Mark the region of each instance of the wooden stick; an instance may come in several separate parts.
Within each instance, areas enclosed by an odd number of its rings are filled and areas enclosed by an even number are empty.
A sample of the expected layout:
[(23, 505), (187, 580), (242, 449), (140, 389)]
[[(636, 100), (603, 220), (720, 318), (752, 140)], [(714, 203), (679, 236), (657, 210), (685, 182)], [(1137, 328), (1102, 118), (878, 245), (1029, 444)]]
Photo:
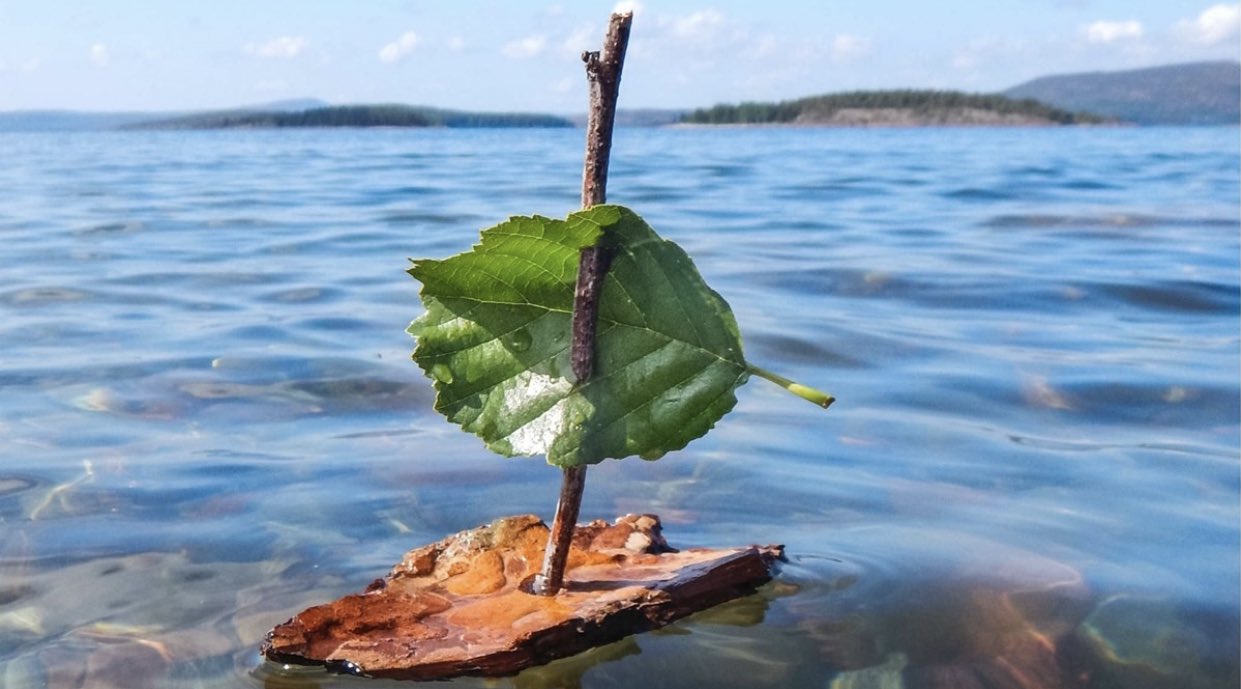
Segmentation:
[(582, 192), (582, 203), (584, 208), (604, 203), (606, 199), (606, 184), (620, 79), (632, 22), (632, 13), (612, 14), (602, 52), (583, 52), (582, 59), (585, 64), (589, 88), (590, 107), (588, 116), (586, 148)]
[[(587, 208), (606, 202), (606, 187), (620, 79), (632, 21), (632, 13), (612, 15), (602, 52), (583, 52), (582, 59), (585, 64), (589, 90), (589, 107), (581, 199), (582, 207)], [(595, 328), (599, 297), (608, 262), (604, 248), (596, 246), (581, 249), (576, 286), (572, 330), (571, 366), (578, 383), (584, 383), (593, 374)]]
[[(612, 14), (602, 52), (583, 52), (582, 57), (585, 64), (590, 95), (582, 192), (582, 208), (605, 203), (607, 176), (621, 74), (632, 21), (632, 12)], [(593, 373), (598, 303), (610, 258), (603, 246), (581, 249), (572, 320), (571, 367), (579, 385), (587, 382)], [(561, 490), (544, 557), (541, 574), (537, 577), (533, 589), (540, 595), (554, 596), (563, 586), (564, 573), (584, 489), (586, 466), (563, 468)]]
[(564, 574), (566, 568), (574, 530), (577, 520), (584, 490), (586, 466), (563, 468), (561, 489), (554, 518), (550, 528), (541, 571), (535, 580), (533, 587), (534, 593), (545, 596), (554, 596), (563, 588)]

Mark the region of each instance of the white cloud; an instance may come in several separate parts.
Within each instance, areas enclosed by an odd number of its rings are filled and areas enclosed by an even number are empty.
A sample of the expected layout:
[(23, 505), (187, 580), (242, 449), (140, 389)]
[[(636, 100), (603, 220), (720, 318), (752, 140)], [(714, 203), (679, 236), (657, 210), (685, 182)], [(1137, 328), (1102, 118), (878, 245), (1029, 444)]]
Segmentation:
[(700, 10), (686, 16), (674, 19), (671, 24), (671, 31), (673, 35), (682, 38), (690, 38), (699, 37), (709, 33), (723, 23), (724, 18), (722, 14), (714, 10)]
[(976, 53), (963, 51), (959, 51), (953, 57), (951, 61), (952, 66), (956, 69), (963, 70), (972, 69), (979, 64), (979, 57)]
[(536, 56), (543, 52), (546, 46), (546, 37), (542, 35), (533, 35), (524, 38), (512, 41), (505, 45), (503, 49), (504, 54), (510, 57), (521, 58), (527, 58)]
[(584, 24), (579, 26), (561, 42), (561, 48), (563, 52), (572, 55), (577, 55), (584, 51), (594, 49), (593, 44), (597, 41), (601, 40), (601, 36), (596, 38), (594, 27), (588, 24)]
[(774, 35), (767, 33), (756, 37), (745, 51), (746, 56), (754, 59), (763, 58), (778, 54), (784, 44)]
[(414, 31), (406, 31), (397, 40), (387, 44), (382, 47), (378, 54), (380, 61), (389, 64), (396, 63), (413, 52), (419, 42), (419, 38)]
[(1097, 21), (1085, 27), (1084, 30), (1088, 41), (1092, 43), (1110, 43), (1121, 40), (1140, 38), (1143, 34), (1143, 28), (1141, 22), (1134, 20), (1124, 21)]
[(249, 43), (244, 47), (244, 52), (263, 58), (292, 58), (298, 56), (304, 49), (308, 43), (307, 38), (300, 36), (280, 36), (261, 44)]
[(1218, 4), (1209, 7), (1192, 20), (1181, 20), (1176, 26), (1176, 32), (1191, 42), (1210, 45), (1221, 43), (1241, 33), (1241, 4), (1232, 5)]
[(461, 52), (465, 47), (465, 41), (460, 35), (454, 35), (446, 38), (446, 44), (448, 48), (454, 52)]
[(110, 55), (106, 45), (99, 43), (91, 45), (88, 55), (90, 61), (97, 66), (106, 66), (110, 60)]
[(994, 66), (998, 64), (1013, 64), (1017, 62), (1026, 62), (1032, 59), (1031, 55), (1037, 53), (1037, 49), (1023, 39), (987, 37), (972, 40), (969, 44), (957, 50), (950, 59), (951, 66), (958, 70), (972, 70), (981, 66)]
[(832, 54), (833, 58), (839, 61), (846, 60), (866, 54), (869, 50), (870, 46), (870, 41), (865, 38), (848, 34), (839, 34), (834, 37), (832, 45)]
[(644, 9), (644, 5), (641, 3), (634, 0), (622, 0), (615, 5), (612, 12), (619, 14), (628, 12), (636, 15)]
[(287, 81), (279, 80), (263, 80), (256, 82), (253, 86), (253, 90), (260, 93), (269, 94), (287, 91), (288, 87)]

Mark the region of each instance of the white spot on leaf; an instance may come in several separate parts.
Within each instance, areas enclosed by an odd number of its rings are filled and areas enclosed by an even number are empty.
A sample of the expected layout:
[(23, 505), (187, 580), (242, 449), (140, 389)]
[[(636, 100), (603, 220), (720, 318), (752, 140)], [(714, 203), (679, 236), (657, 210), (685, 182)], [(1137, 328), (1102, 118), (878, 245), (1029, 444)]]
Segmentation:
[(516, 377), (513, 385), (504, 390), (504, 405), (506, 413), (515, 413), (548, 396), (561, 398), (556, 404), (531, 421), (521, 426), (508, 436), (507, 440), (515, 454), (531, 455), (547, 453), (553, 442), (567, 430), (569, 425), (568, 402), (567, 395), (572, 391), (572, 385), (567, 379), (554, 377), (526, 370)]

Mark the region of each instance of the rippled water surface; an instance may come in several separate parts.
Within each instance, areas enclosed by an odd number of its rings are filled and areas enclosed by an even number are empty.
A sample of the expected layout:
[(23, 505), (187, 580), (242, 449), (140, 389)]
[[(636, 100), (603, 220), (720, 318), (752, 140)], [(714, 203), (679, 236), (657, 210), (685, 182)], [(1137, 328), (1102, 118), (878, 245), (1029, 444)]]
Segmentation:
[[(589, 472), (584, 518), (657, 511), (674, 546), (784, 542), (791, 561), (761, 593), (685, 621), (491, 686), (678, 687), (1234, 687), (1238, 685), (1239, 217), (1238, 129), (819, 130), (619, 130), (609, 199), (638, 209), (659, 232), (683, 245), (736, 312), (752, 362), (832, 391), (840, 401), (826, 414), (758, 380), (739, 390), (740, 405), (708, 436), (658, 462), (610, 461)], [(405, 327), (421, 311), (405, 259), (464, 251), (481, 228), (518, 212), (562, 216), (577, 206), (581, 131), (382, 131), (0, 134), (0, 685), (7, 687), (358, 687), (384, 684), (265, 664), (255, 651), (265, 631), (305, 606), (362, 589), (410, 548), (506, 514), (552, 512), (559, 475), (539, 458), (502, 460), (433, 413), (431, 386), (410, 361)]]

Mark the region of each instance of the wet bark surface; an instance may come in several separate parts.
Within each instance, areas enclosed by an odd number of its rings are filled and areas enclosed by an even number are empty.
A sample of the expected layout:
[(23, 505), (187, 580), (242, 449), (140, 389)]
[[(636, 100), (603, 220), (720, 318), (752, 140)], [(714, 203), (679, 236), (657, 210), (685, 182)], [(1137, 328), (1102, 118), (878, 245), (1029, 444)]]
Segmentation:
[(274, 662), (323, 665), (331, 670), (371, 676), (411, 679), (439, 679), (463, 675), (503, 676), (655, 628), (726, 601), (748, 594), (772, 578), (773, 567), (783, 557), (782, 546), (674, 550), (663, 539), (658, 518), (652, 515), (626, 515), (609, 524), (600, 520), (575, 528), (563, 590), (555, 596), (536, 596), (529, 588), (539, 569), (548, 534), (547, 526), (533, 514), (505, 518), (408, 552), (386, 577), (374, 581), (365, 591), (308, 609), (270, 630), (261, 652)]

